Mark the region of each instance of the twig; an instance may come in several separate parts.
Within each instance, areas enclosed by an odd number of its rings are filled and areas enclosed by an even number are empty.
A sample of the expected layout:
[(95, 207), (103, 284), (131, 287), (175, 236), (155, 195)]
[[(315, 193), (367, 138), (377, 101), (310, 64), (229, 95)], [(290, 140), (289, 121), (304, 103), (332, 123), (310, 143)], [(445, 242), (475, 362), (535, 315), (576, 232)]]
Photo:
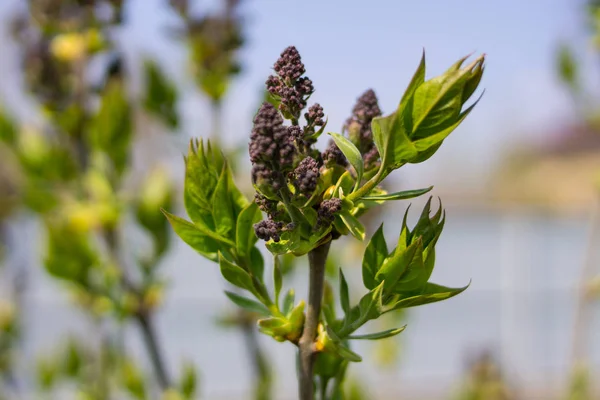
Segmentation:
[(323, 294), (325, 267), (327, 257), (331, 242), (330, 241), (310, 251), (308, 255), (310, 271), (309, 280), (309, 299), (307, 312), (302, 335), (299, 341), (299, 374), (298, 378), (299, 386), (299, 396), (300, 400), (314, 400), (313, 364), (314, 362), (314, 342), (317, 332)]

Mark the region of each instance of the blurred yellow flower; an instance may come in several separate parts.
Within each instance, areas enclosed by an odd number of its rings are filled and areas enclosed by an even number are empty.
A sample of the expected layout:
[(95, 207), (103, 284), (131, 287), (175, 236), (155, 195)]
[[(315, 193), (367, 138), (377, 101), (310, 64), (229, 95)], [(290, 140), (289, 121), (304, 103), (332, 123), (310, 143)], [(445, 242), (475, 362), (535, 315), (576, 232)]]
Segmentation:
[(90, 53), (95, 52), (100, 50), (104, 47), (105, 43), (104, 38), (101, 32), (97, 29), (93, 28), (85, 32), (85, 38), (87, 46), (87, 49)]
[(0, 331), (4, 331), (8, 329), (13, 323), (15, 316), (15, 309), (12, 303), (0, 299)]
[(169, 389), (164, 392), (161, 400), (184, 400), (184, 398), (179, 392), (174, 389)]
[(163, 167), (158, 167), (153, 169), (151, 173), (147, 177), (141, 189), (141, 204), (148, 210), (154, 210), (158, 211), (159, 208), (164, 206), (168, 199), (171, 192), (171, 186), (170, 177), (167, 170)]
[(78, 33), (66, 33), (58, 35), (52, 39), (50, 46), (50, 50), (53, 56), (62, 61), (71, 62), (79, 60), (83, 58), (87, 51), (88, 44), (85, 36)]
[(43, 136), (38, 129), (32, 126), (24, 126), (19, 135), (19, 143), (18, 143), (21, 154), (28, 162), (36, 164), (43, 162), (48, 153), (48, 146)]
[(113, 304), (112, 302), (108, 297), (104, 296), (100, 296), (95, 299), (92, 307), (95, 314), (100, 316), (103, 315), (107, 314), (109, 312), (113, 309)]
[(162, 303), (164, 296), (164, 291), (162, 287), (158, 285), (153, 285), (148, 288), (149, 289), (145, 292), (143, 301), (146, 308), (151, 309), (158, 307)]

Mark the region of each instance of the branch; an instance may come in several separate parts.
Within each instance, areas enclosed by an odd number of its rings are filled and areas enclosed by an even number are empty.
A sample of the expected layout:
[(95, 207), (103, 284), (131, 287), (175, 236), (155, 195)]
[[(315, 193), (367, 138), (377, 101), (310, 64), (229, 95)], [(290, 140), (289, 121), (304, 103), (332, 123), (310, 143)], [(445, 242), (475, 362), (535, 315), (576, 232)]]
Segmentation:
[(309, 283), (309, 301), (302, 335), (299, 341), (299, 396), (300, 400), (314, 400), (313, 363), (314, 365), (314, 342), (317, 332), (322, 302), (324, 282), (325, 265), (331, 242), (330, 241), (308, 252), (310, 270)]

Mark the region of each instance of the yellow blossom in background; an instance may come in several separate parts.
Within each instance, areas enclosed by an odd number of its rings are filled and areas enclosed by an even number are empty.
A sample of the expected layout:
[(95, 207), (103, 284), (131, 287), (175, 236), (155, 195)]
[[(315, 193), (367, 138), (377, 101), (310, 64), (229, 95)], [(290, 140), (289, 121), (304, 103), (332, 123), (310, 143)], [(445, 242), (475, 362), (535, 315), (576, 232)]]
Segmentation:
[(37, 164), (43, 162), (48, 153), (49, 148), (43, 135), (38, 129), (32, 126), (24, 126), (19, 135), (18, 140), (19, 140), (18, 145), (20, 152), (24, 159), (33, 164)]
[(86, 203), (76, 203), (70, 205), (65, 208), (65, 212), (67, 216), (68, 223), (70, 228), (77, 232), (84, 233), (99, 227), (101, 219), (97, 209), (94, 205)]
[(85, 32), (85, 39), (87, 47), (88, 52), (93, 53), (102, 50), (105, 45), (104, 37), (101, 32), (97, 29), (93, 28)]
[(52, 39), (50, 46), (50, 50), (53, 56), (62, 61), (71, 62), (82, 59), (87, 54), (88, 42), (86, 36), (74, 32), (72, 33), (67, 33), (58, 35)]
[(133, 294), (129, 293), (125, 293), (123, 296), (122, 301), (122, 306), (126, 313), (133, 314), (137, 312), (139, 308), (139, 302), (137, 298)]
[(184, 400), (184, 398), (179, 392), (174, 389), (169, 389), (164, 392), (162, 397), (161, 400)]
[(8, 329), (13, 323), (15, 315), (15, 310), (13, 305), (9, 302), (4, 300), (0, 300), (0, 331), (4, 331)]
[(162, 287), (158, 285), (153, 285), (148, 288), (149, 289), (145, 292), (143, 301), (146, 308), (151, 309), (158, 307), (163, 301), (164, 295), (164, 291)]
[(590, 299), (600, 299), (600, 275), (596, 275), (598, 276), (593, 277), (587, 285), (586, 292), (587, 297)]
[(141, 204), (148, 210), (157, 210), (167, 202), (172, 189), (171, 180), (167, 170), (163, 167), (158, 167), (153, 169), (146, 179), (141, 190)]
[(95, 314), (99, 316), (100, 316), (104, 315), (113, 310), (113, 304), (111, 300), (107, 297), (105, 296), (100, 296), (95, 299), (93, 303), (92, 308)]

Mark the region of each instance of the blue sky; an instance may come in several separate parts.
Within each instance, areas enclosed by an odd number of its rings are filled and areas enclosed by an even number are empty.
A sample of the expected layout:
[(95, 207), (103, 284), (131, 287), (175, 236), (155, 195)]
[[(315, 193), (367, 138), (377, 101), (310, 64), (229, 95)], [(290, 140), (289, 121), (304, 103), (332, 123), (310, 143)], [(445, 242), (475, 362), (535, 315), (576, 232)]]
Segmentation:
[[(560, 39), (575, 42), (584, 47), (586, 43), (582, 26), (584, 15), (582, 1), (564, 0), (445, 1), (440, 0), (402, 1), (309, 1), (297, 2), (246, 0), (242, 10), (247, 20), (248, 45), (241, 53), (245, 72), (235, 82), (226, 105), (226, 138), (234, 141), (246, 139), (262, 85), (280, 51), (291, 43), (298, 46), (317, 91), (312, 98), (323, 105), (330, 121), (329, 130), (338, 130), (351, 109), (355, 98), (368, 87), (375, 89), (385, 112), (392, 111), (417, 65), (422, 49), (426, 48), (429, 77), (441, 73), (458, 58), (472, 52), (487, 53), (487, 70), (482, 84), (487, 94), (474, 112), (430, 165), (418, 168), (440, 171), (477, 164), (489, 165), (498, 151), (523, 137), (538, 137), (573, 115), (569, 98), (554, 76), (555, 50)], [(177, 24), (177, 18), (165, 6), (166, 0), (132, 0), (129, 5), (130, 24), (122, 34), (130, 55), (146, 54), (155, 56), (179, 83), (184, 94), (181, 104), (188, 132), (193, 135), (202, 135), (208, 127), (205, 102), (190, 86), (186, 74), (184, 49), (161, 34), (170, 24)], [(20, 0), (1, 0), (0, 12), (4, 14)], [(218, 1), (199, 1), (198, 9), (214, 7)], [(6, 45), (0, 45), (0, 54), (5, 53)]]

